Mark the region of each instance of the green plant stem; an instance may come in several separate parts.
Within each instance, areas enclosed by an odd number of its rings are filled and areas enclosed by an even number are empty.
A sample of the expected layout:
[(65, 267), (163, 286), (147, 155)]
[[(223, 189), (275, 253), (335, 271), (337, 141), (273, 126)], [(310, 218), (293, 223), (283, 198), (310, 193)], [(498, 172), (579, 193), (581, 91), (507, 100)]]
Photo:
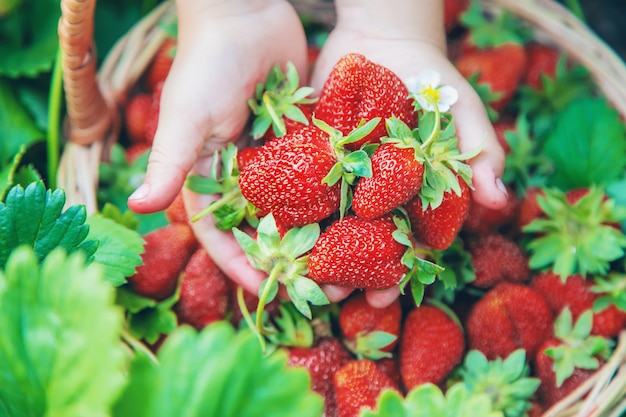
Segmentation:
[(244, 290), (242, 286), (237, 286), (237, 302), (243, 317), (249, 328), (254, 332), (258, 339), (261, 347), (262, 351), (265, 352), (266, 348), (265, 338), (257, 329), (253, 320), (248, 310), (244, 297)]
[(268, 277), (264, 288), (262, 294), (260, 294), (258, 303), (257, 307), (256, 318), (256, 328), (261, 334), (265, 333), (265, 329), (263, 325), (263, 313), (269, 294), (274, 283), (278, 280), (279, 268), (273, 267)]
[(216, 210), (236, 200), (241, 197), (241, 192), (239, 188), (237, 188), (227, 194), (223, 195), (220, 199), (213, 202), (199, 212), (195, 214), (190, 218), (191, 222), (195, 222), (199, 220), (205, 216), (212, 213)]
[(47, 173), (49, 188), (52, 189), (56, 188), (56, 177), (59, 163), (60, 147), (60, 121), (61, 117), (63, 76), (62, 65), (62, 51), (59, 46), (52, 74), (48, 106), (49, 107), (48, 116), (47, 147)]

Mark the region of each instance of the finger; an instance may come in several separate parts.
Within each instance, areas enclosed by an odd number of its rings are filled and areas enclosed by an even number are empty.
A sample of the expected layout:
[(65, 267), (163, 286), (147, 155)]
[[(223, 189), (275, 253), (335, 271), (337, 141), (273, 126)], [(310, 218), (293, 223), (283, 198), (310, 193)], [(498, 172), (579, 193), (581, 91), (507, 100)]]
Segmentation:
[(459, 140), (459, 146), (462, 152), (469, 152), (479, 148), (479, 155), (470, 160), (469, 164), (472, 169), (474, 190), (471, 197), (479, 204), (486, 207), (495, 209), (504, 207), (507, 201), (507, 193), (501, 179), (504, 168), (505, 154), (497, 139), (493, 126), (487, 115), (484, 105), (478, 96), (468, 84), (459, 93), (460, 100), (452, 108)]
[(366, 291), (365, 295), (366, 299), (371, 306), (377, 308), (384, 308), (388, 306), (394, 302), (400, 295), (400, 290), (399, 286), (395, 286), (390, 288), (382, 290), (370, 291)]
[(346, 298), (351, 294), (354, 289), (349, 287), (345, 287), (332, 285), (322, 285), (321, 287), (323, 291), (331, 303), (340, 301)]
[(168, 80), (164, 86), (161, 102), (158, 126), (150, 154), (146, 173), (143, 183), (128, 199), (128, 206), (137, 213), (148, 213), (163, 210), (169, 206), (181, 189), (187, 175), (201, 151), (203, 140), (203, 133), (197, 127), (197, 123), (188, 117), (188, 112), (184, 111), (184, 106), (177, 104), (181, 98), (180, 93), (172, 90), (176, 85), (174, 80)]

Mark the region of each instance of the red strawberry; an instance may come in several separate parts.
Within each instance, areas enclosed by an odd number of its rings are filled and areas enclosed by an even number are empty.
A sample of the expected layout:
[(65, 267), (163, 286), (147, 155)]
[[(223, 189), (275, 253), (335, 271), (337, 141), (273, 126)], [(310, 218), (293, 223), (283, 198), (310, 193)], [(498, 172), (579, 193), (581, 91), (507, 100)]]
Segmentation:
[(239, 171), (243, 171), (254, 158), (258, 154), (260, 147), (245, 147), (237, 151), (237, 164)]
[(517, 197), (511, 187), (507, 186), (508, 195), (507, 202), (504, 207), (497, 209), (487, 208), (471, 200), (468, 214), (463, 226), (464, 231), (476, 234), (479, 233), (489, 233), (498, 231), (503, 227), (513, 223), (517, 216), (518, 205), (517, 201)]
[(316, 342), (315, 346), (309, 347), (299, 347), (288, 349), (289, 356), (288, 363), (291, 366), (300, 366), (306, 368), (311, 377), (313, 390), (323, 396), (325, 401), (325, 416), (330, 417), (337, 416), (337, 403), (335, 393), (335, 388), (333, 379), (335, 373), (350, 360), (350, 355), (336, 338), (332, 337), (324, 337)]
[(145, 76), (147, 88), (151, 91), (153, 91), (157, 85), (165, 81), (173, 63), (176, 49), (177, 40), (173, 38), (167, 38), (162, 44), (157, 51), (152, 62), (150, 63)]
[(497, 285), (491, 289), (473, 305), (466, 320), (466, 329), (468, 337), (469, 347), (481, 351), (488, 359), (505, 358), (518, 348), (522, 348), (526, 350), (529, 356), (533, 356), (540, 344), (552, 334), (553, 315), (544, 298), (529, 286), (522, 284), (505, 282)]
[(565, 379), (560, 387), (557, 387), (556, 378), (556, 374), (553, 369), (554, 360), (544, 353), (546, 349), (560, 345), (560, 341), (551, 338), (544, 342), (538, 350), (534, 363), (535, 375), (541, 380), (541, 384), (538, 390), (538, 394), (544, 407), (548, 408), (564, 398), (581, 384), (591, 377), (595, 371), (577, 368), (573, 371), (572, 375)]
[(337, 161), (328, 139), (328, 134), (315, 126), (308, 126), (292, 134), (280, 137), (268, 142), (259, 149), (257, 155), (248, 162), (239, 177), (239, 183), (243, 196), (260, 210), (272, 212), (275, 218), (288, 226), (301, 226), (319, 221), (329, 216), (339, 208), (340, 183), (329, 186), (322, 182)]
[[(412, 128), (416, 127), (417, 119), (412, 102), (409, 98), (409, 92), (407, 88), (397, 75), (387, 68), (368, 60), (365, 56), (353, 53), (343, 57), (335, 64), (322, 89), (314, 116), (346, 135), (360, 124), (363, 119), (368, 121), (379, 117), (383, 120), (393, 116), (401, 120)], [(350, 150), (358, 149), (363, 143), (378, 143), (380, 138), (386, 134), (384, 123), (379, 123), (373, 131), (362, 139), (347, 146)]]
[(559, 50), (549, 45), (533, 41), (526, 45), (528, 60), (524, 79), (524, 83), (535, 89), (543, 89), (542, 77), (546, 77), (555, 78), (557, 65), (561, 55)]
[(229, 280), (217, 266), (213, 260), (203, 248), (199, 248), (190, 258), (183, 272), (181, 283), (179, 299), (175, 307), (176, 312), (180, 323), (186, 323), (198, 329), (202, 328), (213, 322), (224, 319), (230, 308), (230, 300), (231, 284)]
[(399, 389), (391, 378), (384, 373), (373, 361), (365, 359), (359, 360), (351, 360), (334, 373), (334, 380), (337, 403), (338, 417), (358, 417), (362, 409), (373, 409), (376, 405), (378, 397), (383, 390), (388, 389), (399, 391)]
[(469, 0), (444, 0), (443, 7), (444, 5), (444, 24), (445, 28), (448, 33), (458, 26), (460, 19), (460, 17), (465, 11), (469, 5)]
[(397, 229), (391, 216), (387, 216), (373, 220), (368, 220), (353, 216), (348, 216), (331, 224), (320, 236), (312, 250), (309, 259), (309, 276), (315, 281), (321, 284), (332, 284), (356, 288), (379, 289), (391, 287), (399, 283), (408, 269), (401, 261), (407, 247), (395, 240), (392, 233)]
[(182, 192), (179, 192), (173, 202), (165, 209), (164, 214), (166, 218), (169, 223), (186, 223), (189, 221), (186, 210)]
[(534, 370), (541, 382), (538, 390), (539, 398), (543, 401), (543, 405), (548, 408), (569, 394), (601, 367), (611, 354), (609, 339), (590, 335), (592, 316), (589, 310), (574, 321), (569, 310), (565, 309), (557, 318), (554, 325), (554, 336), (545, 341), (540, 347), (536, 354), (534, 362)]
[(515, 282), (519, 283), (527, 281), (530, 277), (530, 270), (526, 253), (519, 244), (504, 235), (495, 232), (490, 234), (480, 235), (468, 239), (468, 249), (475, 272), (475, 278), (471, 284), (480, 288), (489, 288), (501, 282)]
[(352, 208), (357, 216), (371, 220), (382, 216), (402, 205), (418, 193), (422, 185), (424, 170), (422, 163), (416, 158), (415, 149), (411, 147), (402, 148), (392, 143), (384, 143), (371, 155), (372, 176), (359, 179), (355, 188), (352, 203)]
[(496, 136), (500, 145), (507, 155), (511, 152), (510, 145), (506, 138), (506, 132), (513, 131), (517, 129), (515, 121), (510, 119), (503, 119), (496, 120), (493, 125)]
[[(560, 314), (564, 308), (568, 307), (575, 321), (581, 314), (588, 310), (592, 310), (595, 301), (601, 294), (591, 291), (594, 283), (585, 279), (580, 275), (571, 275), (563, 279), (552, 271), (537, 273), (529, 285), (544, 297), (555, 316)], [(608, 337), (615, 337), (626, 325), (626, 313), (612, 304), (607, 308), (593, 313), (593, 326), (590, 334)]]
[(180, 274), (182, 273), (188, 261), (198, 247), (198, 243), (190, 226), (185, 223), (176, 223), (163, 226), (148, 233), (144, 236), (145, 242), (145, 252), (141, 255), (142, 265), (138, 267), (135, 274), (127, 280), (138, 295), (159, 300), (167, 297), (173, 294), (178, 284)]
[(412, 310), (407, 316), (403, 325), (399, 349), (400, 370), (405, 389), (409, 390), (421, 384), (430, 382), (437, 385), (441, 384), (450, 373), (463, 359), (466, 345), (463, 330), (455, 318), (449, 313), (438, 307), (427, 305), (422, 305)]
[(533, 221), (541, 216), (543, 212), (537, 201), (537, 195), (543, 195), (543, 191), (539, 188), (533, 187), (529, 187), (523, 197), (518, 200), (517, 217), (516, 215), (515, 226), (518, 231), (522, 231), (523, 227), (529, 224)]
[(441, 205), (434, 209), (430, 206), (425, 210), (423, 209), (422, 198), (418, 195), (404, 205), (411, 223), (412, 230), (416, 240), (434, 249), (441, 250), (447, 249), (455, 240), (467, 216), (470, 205), (470, 192), (469, 187), (464, 180), (459, 179), (459, 183), (461, 191), (460, 196), (451, 190), (445, 193)]
[[(388, 306), (383, 308), (372, 307), (362, 291), (351, 296), (341, 305), (338, 320), (344, 342), (348, 348), (358, 356), (373, 359), (378, 359), (384, 356), (390, 356), (389, 352), (396, 346), (399, 337), (402, 317), (402, 311), (399, 299), (397, 299)], [(393, 336), (394, 340), (389, 341)]]
[(488, 85), (493, 93), (499, 94), (498, 98), (489, 103), (492, 108), (499, 112), (508, 104), (519, 87), (524, 71), (526, 63), (526, 53), (523, 45), (515, 43), (508, 43), (500, 46), (474, 50), (460, 55), (455, 62), (459, 72), (467, 78), (477, 75), (479, 83)]
[(150, 116), (152, 109), (152, 95), (145, 93), (140, 93), (131, 97), (125, 107), (124, 116), (124, 120), (126, 131), (132, 143), (146, 143), (146, 123)]

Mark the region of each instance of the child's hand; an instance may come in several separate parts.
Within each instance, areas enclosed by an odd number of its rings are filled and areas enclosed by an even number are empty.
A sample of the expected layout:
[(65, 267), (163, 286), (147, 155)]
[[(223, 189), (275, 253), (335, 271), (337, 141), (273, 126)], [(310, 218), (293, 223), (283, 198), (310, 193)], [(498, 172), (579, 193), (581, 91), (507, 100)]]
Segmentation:
[(158, 128), (156, 132), (144, 183), (128, 201), (130, 208), (140, 214), (163, 210), (171, 203), (180, 190), (187, 175), (194, 166), (198, 173), (205, 172), (203, 163), (213, 152), (241, 135), (250, 114), (247, 102), (254, 94), (257, 83), (263, 82), (271, 68), (277, 63), (284, 65), (291, 60), (301, 74), (306, 74), (307, 66), (306, 37), (297, 13), (286, 0), (178, 0), (177, 5), (179, 27), (177, 51), (172, 68), (163, 87)]
[[(404, 1), (373, 0), (367, 3), (359, 0), (335, 0), (339, 19), (322, 50), (313, 73), (311, 85), (319, 91), (335, 63), (343, 56), (349, 53), (359, 53), (393, 71), (404, 80), (419, 75), (422, 70), (435, 70), (441, 75), (442, 83), (453, 87), (458, 91), (459, 99), (450, 109), (454, 116), (461, 152), (468, 152), (480, 146), (483, 151), (469, 163), (473, 171), (473, 199), (479, 204), (493, 208), (503, 207), (507, 197), (500, 179), (504, 168), (504, 154), (489, 120), (482, 102), (471, 86), (447, 58), (441, 6), (441, 1), (425, 0)], [(386, 306), (398, 296), (400, 290), (395, 287), (387, 290), (367, 293), (368, 302), (375, 306)], [(340, 288), (329, 288), (325, 291), (338, 299), (349, 294), (348, 290)]]
[[(271, 68), (277, 63), (284, 65), (290, 60), (301, 74), (306, 74), (307, 66), (306, 37), (297, 13), (286, 0), (177, 0), (179, 26), (178, 45), (174, 63), (163, 88), (158, 128), (156, 133), (144, 183), (128, 201), (129, 207), (137, 213), (148, 213), (162, 210), (169, 206), (182, 187), (185, 179), (190, 172), (208, 177), (211, 157), (214, 151), (241, 136), (249, 117), (248, 99), (254, 96), (256, 85), (264, 81)], [(264, 275), (250, 266), (232, 233), (222, 232), (213, 227), (213, 216), (207, 216), (192, 225), (197, 238), (222, 270), (234, 281), (255, 293)], [(208, 205), (213, 196), (199, 195), (184, 189), (185, 204), (190, 215), (195, 214)]]

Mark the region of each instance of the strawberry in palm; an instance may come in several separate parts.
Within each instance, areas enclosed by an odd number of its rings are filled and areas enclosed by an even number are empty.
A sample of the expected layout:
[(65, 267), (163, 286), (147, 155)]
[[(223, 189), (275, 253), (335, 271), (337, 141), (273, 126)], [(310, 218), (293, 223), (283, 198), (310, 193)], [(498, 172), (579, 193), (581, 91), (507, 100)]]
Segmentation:
[[(385, 119), (394, 116), (401, 120), (412, 128), (416, 127), (417, 119), (409, 95), (407, 87), (397, 75), (387, 68), (368, 60), (365, 56), (358, 54), (350, 54), (343, 57), (336, 63), (323, 86), (314, 114), (315, 118), (319, 119), (346, 135), (360, 124), (363, 119), (368, 120), (378, 118)], [(380, 124), (366, 136), (359, 140), (348, 145), (349, 149), (354, 150), (359, 149), (364, 143), (378, 143), (381, 137), (386, 134), (384, 124)]]

